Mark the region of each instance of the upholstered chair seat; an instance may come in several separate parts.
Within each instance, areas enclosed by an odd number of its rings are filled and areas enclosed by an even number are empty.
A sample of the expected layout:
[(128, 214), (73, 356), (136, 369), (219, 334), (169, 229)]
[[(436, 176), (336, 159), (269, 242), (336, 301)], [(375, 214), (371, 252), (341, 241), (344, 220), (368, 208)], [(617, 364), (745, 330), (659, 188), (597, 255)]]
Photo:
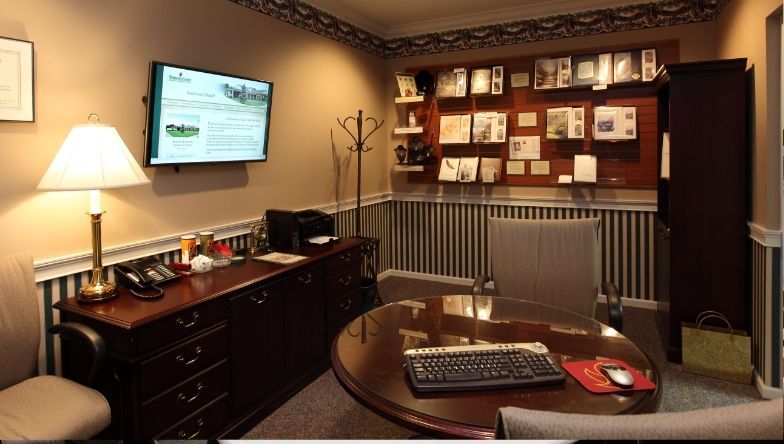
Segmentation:
[(496, 438), (501, 439), (635, 440), (681, 440), (685, 439), (722, 440), (742, 440), (759, 439), (784, 440), (784, 401), (780, 398), (775, 400), (759, 401), (736, 405), (679, 412), (640, 414), (613, 416), (563, 413), (510, 407), (499, 408), (496, 420)]
[[(29, 252), (0, 256), (0, 349), (2, 353), (0, 360), (0, 440), (70, 440), (89, 439), (105, 428), (110, 422), (111, 417), (110, 406), (102, 394), (92, 388), (64, 378), (51, 375), (32, 377), (36, 366), (41, 330), (38, 300), (35, 285), (32, 256)], [(73, 340), (84, 341), (92, 352), (92, 364), (90, 375), (85, 383), (89, 385), (94, 379), (105, 358), (105, 345), (102, 338), (93, 330), (83, 324), (63, 323), (52, 327), (49, 332), (66, 335)]]

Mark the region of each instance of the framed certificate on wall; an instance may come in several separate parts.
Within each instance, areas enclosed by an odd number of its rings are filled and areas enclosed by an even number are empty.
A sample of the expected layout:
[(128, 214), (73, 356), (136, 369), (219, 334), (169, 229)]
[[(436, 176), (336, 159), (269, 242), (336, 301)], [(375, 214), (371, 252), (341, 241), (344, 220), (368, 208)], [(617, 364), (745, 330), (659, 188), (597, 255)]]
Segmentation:
[(0, 37), (0, 120), (9, 121), (25, 121), (30, 122), (34, 121), (33, 74), (33, 42)]

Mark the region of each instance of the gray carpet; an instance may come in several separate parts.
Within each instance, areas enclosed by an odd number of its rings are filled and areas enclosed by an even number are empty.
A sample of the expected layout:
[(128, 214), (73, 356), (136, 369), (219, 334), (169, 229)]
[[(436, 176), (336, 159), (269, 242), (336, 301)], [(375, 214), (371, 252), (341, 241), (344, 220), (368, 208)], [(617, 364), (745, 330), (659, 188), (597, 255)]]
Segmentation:
[[(415, 433), (398, 426), (371, 412), (348, 395), (336, 379), (332, 371), (328, 370), (246, 434), (242, 439), (406, 439)], [(743, 403), (762, 399), (754, 386), (739, 384), (682, 372), (679, 365), (668, 362), (656, 327), (654, 310), (624, 307), (624, 335), (630, 339), (654, 361), (663, 377), (663, 391), (659, 411), (672, 412)], [(379, 291), (385, 303), (408, 299), (451, 294), (470, 294), (470, 287), (407, 278), (391, 277), (379, 282)], [(598, 309), (600, 321), (606, 322), (606, 307), (603, 303)], [(487, 290), (484, 294), (492, 294), (492, 290)]]

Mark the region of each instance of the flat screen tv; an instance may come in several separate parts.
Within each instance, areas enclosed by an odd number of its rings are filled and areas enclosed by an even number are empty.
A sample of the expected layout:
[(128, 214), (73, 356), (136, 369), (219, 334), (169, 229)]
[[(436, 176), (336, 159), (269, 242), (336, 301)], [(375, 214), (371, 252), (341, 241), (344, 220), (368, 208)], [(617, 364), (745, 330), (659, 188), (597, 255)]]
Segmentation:
[(150, 61), (144, 166), (178, 165), (208, 163), (239, 162), (267, 161), (269, 127), (273, 85), (271, 82), (217, 72), (159, 62)]

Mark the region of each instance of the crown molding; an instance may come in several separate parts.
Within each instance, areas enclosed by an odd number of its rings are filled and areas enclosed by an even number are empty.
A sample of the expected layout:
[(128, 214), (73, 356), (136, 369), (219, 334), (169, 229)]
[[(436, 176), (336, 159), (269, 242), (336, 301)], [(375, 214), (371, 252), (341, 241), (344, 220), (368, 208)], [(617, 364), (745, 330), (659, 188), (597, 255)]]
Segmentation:
[(447, 16), (440, 18), (413, 22), (397, 26), (392, 26), (380, 33), (383, 37), (387, 39), (441, 32), (456, 29), (465, 29), (498, 24), (513, 21), (539, 18), (542, 17), (576, 13), (596, 9), (611, 9), (630, 5), (641, 2), (637, 0), (583, 0), (579, 2), (572, 0), (541, 0), (537, 2), (524, 5), (498, 9), (476, 13), (451, 16)]
[[(509, 16), (510, 12), (493, 17), (491, 12), (485, 18), (481, 14), (465, 15), (464, 19), (504, 22), (401, 37), (386, 37), (386, 32), (370, 31), (364, 28), (379, 29), (378, 24), (356, 12), (352, 13), (344, 6), (339, 13), (362, 23), (362, 27), (300, 0), (228, 0), (237, 4), (379, 57), (387, 59), (490, 47), (539, 41), (701, 22), (715, 20), (731, 0), (663, 0), (602, 9), (595, 9), (611, 0), (591, 0), (587, 5), (591, 10), (530, 18), (535, 12), (526, 13), (528, 19), (516, 20)], [(328, 0), (315, 0), (316, 4), (326, 5)], [(432, 26), (448, 26), (444, 23), (431, 23)], [(556, 0), (559, 4), (563, 7), (563, 0)], [(453, 22), (461, 18), (452, 17)]]

